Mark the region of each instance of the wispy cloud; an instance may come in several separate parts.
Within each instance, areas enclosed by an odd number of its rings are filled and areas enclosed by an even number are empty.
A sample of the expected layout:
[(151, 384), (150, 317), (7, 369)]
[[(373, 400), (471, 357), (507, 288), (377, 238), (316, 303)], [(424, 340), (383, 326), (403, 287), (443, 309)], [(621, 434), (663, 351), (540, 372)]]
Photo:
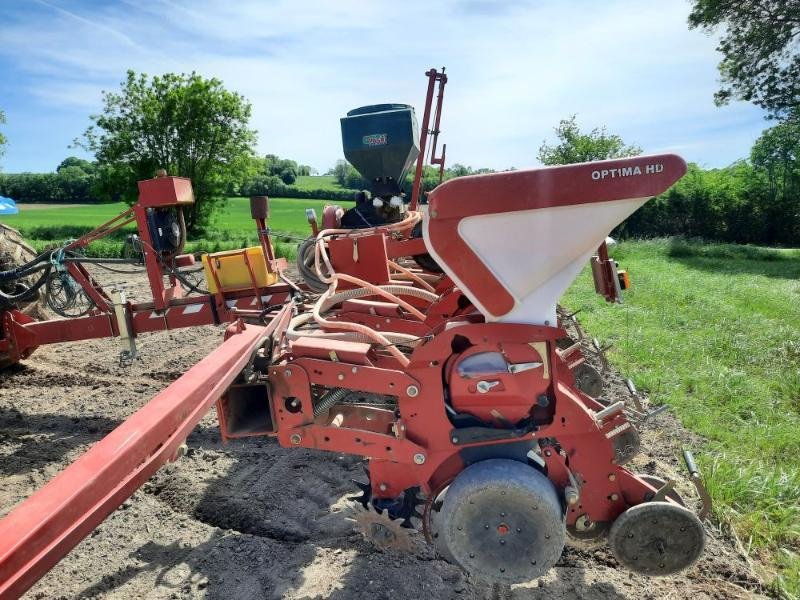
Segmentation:
[(82, 16), (58, 6), (44, 0), (31, 0), (34, 2), (50, 9), (79, 23), (96, 29), (102, 33), (109, 34), (115, 38), (132, 47), (137, 47), (136, 43), (129, 37), (120, 31), (114, 28), (97, 21)]
[[(329, 1), (181, 0), (95, 2), (72, 0), (12, 0), (0, 4), (0, 77), (6, 86), (0, 101), (9, 115), (8, 135), (13, 143), (5, 159), (6, 168), (51, 168), (66, 152), (66, 144), (86, 127), (88, 114), (100, 108), (100, 90), (116, 88), (128, 68), (151, 73), (195, 71), (218, 78), (250, 99), (254, 107), (253, 125), (260, 131), (260, 150), (290, 156), (324, 170), (341, 156), (338, 118), (356, 105), (395, 100), (420, 106), (425, 84), (422, 73), (431, 66), (447, 65), (451, 78), (447, 89), (443, 128), (450, 160), (480, 166), (532, 166), (539, 145), (560, 119), (575, 113), (585, 127), (602, 125), (651, 151), (680, 147), (688, 159), (719, 166), (746, 155), (753, 140), (765, 125), (758, 110), (743, 104), (717, 109), (711, 100), (717, 81), (715, 40), (686, 27), (688, 4), (681, 0), (653, 3), (613, 0), (600, 4), (586, 0), (493, 2), (475, 0), (409, 1), (400, 8), (396, 2)], [(49, 140), (33, 139), (36, 119), (45, 113), (52, 124)]]

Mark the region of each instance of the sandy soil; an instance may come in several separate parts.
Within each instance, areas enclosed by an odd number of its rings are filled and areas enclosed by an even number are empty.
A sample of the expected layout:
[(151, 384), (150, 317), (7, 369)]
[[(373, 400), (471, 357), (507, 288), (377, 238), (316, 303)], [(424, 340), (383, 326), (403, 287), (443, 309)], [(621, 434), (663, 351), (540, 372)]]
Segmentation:
[[(422, 541), (413, 552), (378, 551), (362, 538), (345, 518), (351, 508), (344, 498), (355, 491), (349, 479), (362, 475), (360, 459), (299, 449), (283, 449), (271, 440), (243, 440), (222, 447), (212, 412), (188, 438), (189, 454), (164, 468), (30, 591), (27, 598), (267, 598), (271, 599), (330, 598), (458, 598), (707, 599), (757, 597), (764, 590), (745, 561), (712, 522), (707, 524), (709, 536), (705, 557), (683, 576), (649, 579), (621, 570), (606, 548), (589, 551), (567, 548), (556, 567), (543, 579), (513, 589), (483, 586), (434, 554)], [(0, 375), (0, 516), (7, 512), (221, 342), (221, 329), (210, 327), (147, 335), (139, 339), (142, 358), (129, 367), (119, 366), (117, 341), (104, 340), (43, 348), (25, 364)], [(642, 429), (645, 451), (632, 463), (635, 471), (684, 477), (678, 459), (683, 444), (701, 445), (667, 413)], [(628, 397), (618, 374), (606, 374), (606, 398)], [(142, 289), (141, 277), (117, 276), (102, 278), (128, 288), (129, 296)], [(694, 500), (693, 491), (684, 485), (680, 490)]]

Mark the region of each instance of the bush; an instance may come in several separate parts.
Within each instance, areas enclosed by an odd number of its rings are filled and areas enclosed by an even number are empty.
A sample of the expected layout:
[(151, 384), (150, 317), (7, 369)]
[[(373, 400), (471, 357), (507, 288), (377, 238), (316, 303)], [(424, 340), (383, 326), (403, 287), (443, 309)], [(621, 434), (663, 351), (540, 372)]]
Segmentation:
[(97, 179), (95, 175), (90, 175), (75, 167), (67, 167), (56, 173), (34, 173), (0, 174), (0, 195), (9, 197), (18, 202), (29, 203), (78, 203), (97, 202), (101, 201), (96, 190)]

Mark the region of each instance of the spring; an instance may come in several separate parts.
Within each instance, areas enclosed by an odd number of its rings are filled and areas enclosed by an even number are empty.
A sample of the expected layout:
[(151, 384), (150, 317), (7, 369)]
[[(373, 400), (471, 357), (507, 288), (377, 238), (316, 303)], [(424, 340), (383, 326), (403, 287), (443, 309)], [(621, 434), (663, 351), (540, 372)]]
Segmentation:
[(316, 417), (328, 411), (332, 406), (345, 398), (350, 392), (350, 390), (343, 388), (333, 388), (319, 399), (319, 400), (314, 408), (314, 416)]

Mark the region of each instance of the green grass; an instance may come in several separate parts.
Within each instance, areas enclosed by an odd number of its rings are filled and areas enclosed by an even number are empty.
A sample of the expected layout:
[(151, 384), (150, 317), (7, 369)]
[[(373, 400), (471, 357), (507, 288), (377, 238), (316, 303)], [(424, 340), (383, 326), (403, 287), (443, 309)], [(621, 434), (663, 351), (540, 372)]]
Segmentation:
[(330, 190), (339, 191), (345, 189), (340, 186), (332, 175), (319, 175), (317, 176), (298, 176), (293, 186), (301, 190)]
[(622, 267), (627, 268), (634, 282), (622, 306), (607, 305), (595, 295), (587, 270), (562, 301), (571, 310), (581, 309), (582, 322), (593, 335), (616, 342), (610, 359), (657, 403), (669, 404), (685, 425), (708, 440), (699, 455), (718, 518), (732, 527), (746, 547), (768, 567), (776, 591), (789, 598), (800, 595), (800, 250), (782, 250), (745, 246), (657, 240), (622, 244), (612, 252)]
[[(38, 251), (56, 242), (77, 237), (128, 209), (124, 203), (74, 205), (70, 207), (28, 207), (23, 205), (18, 215), (2, 216), (5, 223), (20, 230)], [(255, 245), (257, 241), (254, 222), (250, 216), (249, 201), (245, 198), (229, 198), (214, 220), (210, 229), (203, 237), (190, 240), (186, 247), (186, 252), (213, 252)], [(293, 258), (297, 242), (280, 235), (307, 236), (310, 232), (305, 213), (305, 208), (314, 208), (321, 221), (323, 207), (332, 202), (321, 200), (271, 198), (269, 226), (274, 231), (278, 255)], [(120, 256), (124, 236), (136, 230), (135, 226), (131, 225), (118, 234), (94, 243), (90, 246), (88, 254), (94, 256)], [(336, 202), (343, 205), (350, 204), (346, 202)]]

